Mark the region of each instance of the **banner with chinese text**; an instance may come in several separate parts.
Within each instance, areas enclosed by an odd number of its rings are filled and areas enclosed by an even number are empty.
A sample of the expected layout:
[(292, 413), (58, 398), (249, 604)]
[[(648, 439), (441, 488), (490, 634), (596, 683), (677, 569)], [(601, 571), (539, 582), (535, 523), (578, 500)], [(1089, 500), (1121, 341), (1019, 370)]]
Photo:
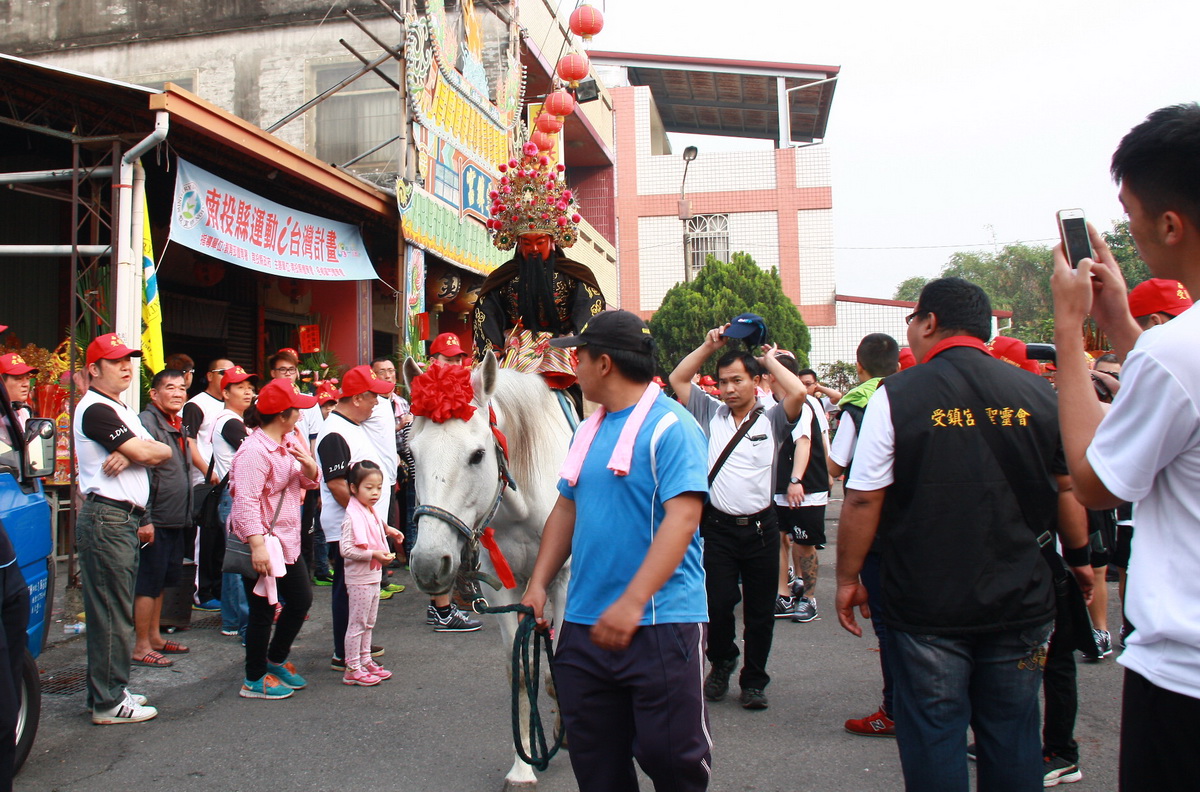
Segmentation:
[(264, 273), (295, 278), (321, 280), (369, 280), (377, 277), (357, 227), (292, 209), (266, 199), (179, 159), (170, 231), (171, 240), (218, 259)]

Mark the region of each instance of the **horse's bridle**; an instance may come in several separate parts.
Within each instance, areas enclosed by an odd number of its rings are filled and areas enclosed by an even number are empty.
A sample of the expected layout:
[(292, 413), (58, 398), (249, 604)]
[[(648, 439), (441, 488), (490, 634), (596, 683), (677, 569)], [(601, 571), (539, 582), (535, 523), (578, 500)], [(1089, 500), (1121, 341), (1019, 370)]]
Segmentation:
[(498, 438), (494, 413), (489, 406), (489, 422), (493, 437), (494, 447), (498, 465), (498, 483), (491, 507), (482, 519), (470, 525), (450, 511), (436, 506), (421, 504), (414, 509), (414, 519), (424, 516), (431, 516), (451, 526), (464, 536), (467, 541), (466, 558), (471, 569), (469, 576), (484, 580), (498, 590), (500, 586), (499, 581), (479, 571), (479, 542), (485, 530), (497, 513), (507, 488), (517, 489), (508, 469), (507, 453)]

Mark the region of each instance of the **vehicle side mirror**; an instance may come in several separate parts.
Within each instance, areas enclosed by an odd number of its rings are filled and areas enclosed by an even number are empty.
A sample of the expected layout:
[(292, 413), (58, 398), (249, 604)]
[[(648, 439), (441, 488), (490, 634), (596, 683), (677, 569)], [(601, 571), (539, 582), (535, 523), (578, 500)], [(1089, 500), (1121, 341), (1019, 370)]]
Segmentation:
[(26, 423), (25, 435), (27, 447), (25, 477), (38, 478), (48, 476), (54, 472), (56, 461), (56, 426), (53, 420), (45, 418), (30, 418)]

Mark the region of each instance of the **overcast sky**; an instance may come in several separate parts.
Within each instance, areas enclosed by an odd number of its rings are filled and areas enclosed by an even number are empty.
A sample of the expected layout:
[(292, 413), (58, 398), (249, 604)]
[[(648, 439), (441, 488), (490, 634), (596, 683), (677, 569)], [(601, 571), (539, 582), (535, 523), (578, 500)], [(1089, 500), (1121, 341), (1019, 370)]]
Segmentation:
[[(714, 0), (590, 0), (605, 11), (606, 27), (591, 43), (596, 49), (841, 66), (825, 145), (831, 150), (839, 294), (890, 298), (897, 283), (912, 275), (936, 275), (952, 252), (1018, 241), (1041, 242), (1056, 238), (1055, 211), (1081, 207), (1098, 226), (1106, 228), (1123, 215), (1107, 171), (1111, 154), (1123, 134), (1159, 106), (1200, 99), (1200, 1), (1162, 0), (1148, 3), (1107, 0), (1012, 0), (1004, 4), (917, 0), (905, 3), (864, 0), (721, 2)], [(747, 14), (727, 16), (742, 7)]]

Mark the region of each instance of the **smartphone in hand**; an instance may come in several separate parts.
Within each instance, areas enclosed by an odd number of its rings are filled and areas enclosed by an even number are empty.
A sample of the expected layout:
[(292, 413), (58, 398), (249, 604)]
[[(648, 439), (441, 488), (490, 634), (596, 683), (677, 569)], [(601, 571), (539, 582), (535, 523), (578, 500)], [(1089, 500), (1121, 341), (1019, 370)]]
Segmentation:
[(1060, 235), (1068, 259), (1073, 269), (1077, 268), (1080, 261), (1084, 258), (1094, 259), (1094, 252), (1091, 246), (1085, 215), (1082, 209), (1059, 210), (1057, 217)]

